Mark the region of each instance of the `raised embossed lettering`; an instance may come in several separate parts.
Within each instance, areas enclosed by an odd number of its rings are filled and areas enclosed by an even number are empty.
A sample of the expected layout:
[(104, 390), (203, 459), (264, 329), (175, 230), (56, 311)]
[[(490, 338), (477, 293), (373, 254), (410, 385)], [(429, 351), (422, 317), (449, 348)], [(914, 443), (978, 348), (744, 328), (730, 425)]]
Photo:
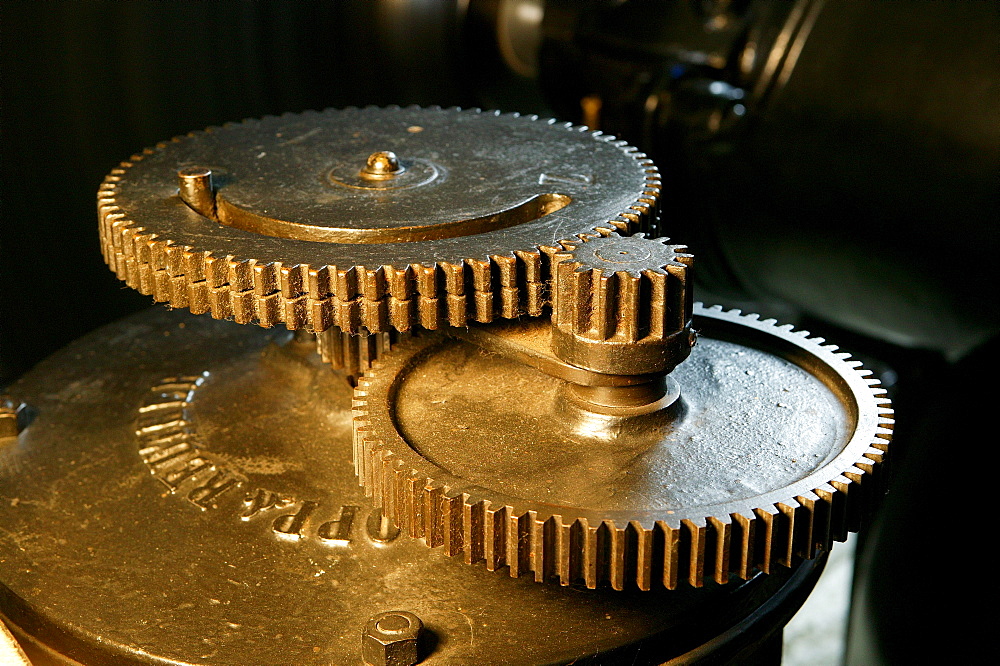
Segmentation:
[(213, 508), (215, 500), (224, 493), (241, 485), (241, 479), (236, 477), (226, 470), (217, 470), (209, 480), (189, 491), (187, 499), (203, 510)]
[(214, 469), (214, 463), (198, 454), (196, 454), (191, 457), (183, 461), (176, 469), (172, 468), (168, 471), (162, 474), (157, 474), (157, 478), (161, 481), (173, 492), (187, 480), (202, 472)]
[(340, 506), (339, 517), (335, 520), (331, 520), (321, 524), (317, 531), (317, 536), (329, 545), (341, 545), (345, 546), (350, 544), (350, 538), (351, 530), (355, 516), (360, 507), (348, 505)]
[(292, 499), (281, 495), (275, 492), (261, 488), (257, 488), (256, 490), (246, 495), (243, 501), (245, 507), (240, 516), (241, 520), (247, 521), (262, 512), (272, 509), (278, 509), (287, 507), (294, 503)]
[(292, 514), (289, 514), (278, 517), (272, 524), (272, 530), (280, 537), (296, 540), (301, 539), (303, 535), (302, 531), (305, 524), (308, 519), (318, 506), (318, 501), (303, 501), (298, 511)]
[(197, 449), (186, 440), (186, 434), (169, 440), (164, 440), (160, 443), (167, 445), (165, 447), (155, 446), (146, 447), (139, 451), (145, 463), (151, 467), (151, 471), (155, 474), (161, 469), (169, 467), (177, 463), (178, 459), (197, 455)]
[[(202, 510), (214, 509), (221, 505), (220, 498), (249, 483), (248, 478), (230, 466), (228, 460), (207, 451), (198, 436), (192, 411), (198, 388), (203, 385), (209, 374), (205, 373), (201, 376), (170, 378), (151, 388), (138, 410), (135, 433), (139, 444), (138, 454), (152, 474), (173, 493), (184, 496), (191, 504)], [(315, 539), (330, 546), (350, 546), (359, 506), (339, 504), (336, 516), (321, 522), (328, 510), (315, 500), (301, 500), (293, 496), (258, 487), (244, 495), (241, 506), (237, 503), (234, 513), (244, 522), (265, 514), (275, 519), (268, 522), (275, 535), (286, 540)], [(385, 519), (382, 524), (369, 528), (378, 542), (392, 540), (399, 532)]]

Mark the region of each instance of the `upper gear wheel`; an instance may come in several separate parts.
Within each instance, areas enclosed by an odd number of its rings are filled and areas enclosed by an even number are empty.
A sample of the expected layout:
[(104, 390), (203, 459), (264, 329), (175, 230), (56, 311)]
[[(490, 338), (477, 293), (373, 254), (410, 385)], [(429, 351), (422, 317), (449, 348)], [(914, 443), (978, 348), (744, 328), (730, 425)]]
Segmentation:
[(883, 489), (892, 411), (883, 389), (843, 353), (804, 332), (750, 315), (694, 304), (700, 343), (689, 360), (673, 371), (684, 397), (661, 412), (625, 419), (582, 411), (563, 394), (564, 383), (517, 362), (438, 335), (407, 341), (375, 363), (356, 388), (354, 427), (356, 469), (368, 495), (407, 532), (470, 562), (485, 560), (488, 569), (508, 566), (512, 577), (530, 571), (537, 579), (572, 584), (675, 588), (681, 580), (700, 587), (707, 575), (720, 584), (816, 555), (859, 528)]
[(540, 314), (546, 303), (550, 256), (565, 238), (647, 229), (655, 218), (660, 187), (659, 175), (651, 161), (621, 140), (579, 127), (531, 116), (433, 107), (368, 107), (267, 117), (193, 133), (139, 153), (111, 172), (98, 193), (101, 240), (106, 263), (131, 286), (171, 305), (239, 321), (320, 331), (336, 326), (349, 333), (440, 327)]

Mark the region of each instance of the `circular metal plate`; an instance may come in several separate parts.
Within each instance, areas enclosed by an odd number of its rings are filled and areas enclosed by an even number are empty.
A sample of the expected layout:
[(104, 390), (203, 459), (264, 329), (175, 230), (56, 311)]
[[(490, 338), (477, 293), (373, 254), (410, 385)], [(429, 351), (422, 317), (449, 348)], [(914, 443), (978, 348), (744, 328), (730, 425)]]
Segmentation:
[(357, 484), (351, 459), (350, 387), (317, 359), (313, 348), (273, 333), (173, 312), (149, 311), (98, 331), (47, 360), (9, 389), (13, 398), (28, 404), (35, 418), (18, 437), (0, 441), (0, 612), (26, 642), (83, 663), (360, 664), (362, 630), (370, 617), (386, 610), (415, 612), (428, 630), (422, 647), (425, 664), (562, 663), (592, 657), (602, 663), (652, 664), (694, 651), (735, 654), (780, 627), (808, 591), (819, 567), (809, 562), (797, 570), (703, 590), (650, 593), (542, 586), (470, 568), (397, 534), (369, 509)]

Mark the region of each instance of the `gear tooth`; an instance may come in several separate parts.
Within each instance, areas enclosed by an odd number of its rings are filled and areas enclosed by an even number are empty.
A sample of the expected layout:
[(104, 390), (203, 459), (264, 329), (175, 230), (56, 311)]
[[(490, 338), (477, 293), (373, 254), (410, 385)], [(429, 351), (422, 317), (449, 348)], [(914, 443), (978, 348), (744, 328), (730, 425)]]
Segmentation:
[(528, 551), (528, 564), (526, 568), (533, 572), (535, 581), (541, 583), (548, 579), (548, 569), (552, 567), (547, 561), (552, 559), (547, 537), (550, 530), (545, 528), (551, 524), (551, 520), (539, 520), (536, 512), (532, 511), (527, 514)]
[(653, 589), (656, 572), (658, 564), (656, 560), (656, 528), (645, 528), (636, 521), (632, 521), (631, 525), (635, 533), (635, 555), (634, 576), (637, 587), (644, 592)]
[(806, 492), (794, 497), (800, 507), (797, 520), (795, 521), (793, 537), (793, 554), (810, 560), (817, 555), (817, 551), (814, 534), (816, 526), (816, 508), (821, 499), (813, 492)]
[(452, 557), (459, 555), (465, 549), (464, 534), (465, 496), (461, 495), (452, 496), (446, 493), (442, 497), (442, 518), (444, 546), (445, 554)]
[(730, 571), (730, 556), (732, 548), (733, 522), (730, 516), (713, 517), (708, 517), (708, 533), (706, 553), (706, 564), (711, 567), (711, 575), (714, 581), (719, 584), (728, 583)]
[(627, 234), (629, 230), (631, 223), (629, 220), (620, 216), (607, 222), (613, 227), (613, 231), (622, 234)]
[(691, 586), (696, 588), (704, 586), (707, 527), (704, 520), (697, 520), (683, 519), (681, 562), (682, 573), (686, 578), (687, 583)]
[(575, 523), (567, 524), (563, 521), (562, 516), (553, 516), (551, 535), (552, 568), (551, 577), (557, 577), (561, 586), (569, 586), (576, 578), (573, 566), (572, 542)]
[(741, 513), (734, 513), (730, 515), (733, 527), (732, 543), (734, 556), (731, 561), (731, 569), (740, 579), (749, 580), (756, 569), (755, 554), (756, 537), (758, 521), (752, 511), (747, 511), (745, 515)]
[(681, 556), (681, 531), (680, 524), (671, 525), (664, 521), (657, 521), (656, 525), (662, 538), (663, 548), (662, 581), (663, 586), (669, 590), (677, 589), (679, 580)]
[(443, 546), (445, 541), (444, 532), (443, 500), (444, 502), (443, 487), (425, 486), (417, 491), (421, 504), (423, 537), (427, 546), (433, 548)]
[(485, 506), (485, 538), (484, 555), (488, 570), (493, 571), (501, 568), (507, 564), (507, 530), (509, 509), (505, 506), (494, 507), (488, 501)]
[(796, 532), (800, 529), (798, 525), (803, 519), (803, 508), (795, 499), (789, 499), (783, 502), (776, 503), (775, 507), (779, 511), (774, 538), (774, 558), (777, 563), (786, 567), (792, 567), (798, 544), (795, 538)]
[(596, 589), (603, 580), (601, 576), (601, 570), (600, 551), (606, 541), (606, 527), (602, 522), (593, 527), (588, 520), (582, 520), (581, 543), (582, 548), (581, 559), (581, 566), (584, 585), (589, 589)]
[(477, 563), (484, 560), (485, 510), (485, 503), (481, 501), (473, 501), (467, 493), (463, 498), (462, 509), (463, 513), (462, 538), (464, 559), (466, 564)]
[(606, 569), (606, 578), (612, 588), (617, 591), (625, 590), (626, 573), (627, 529), (618, 528), (613, 520), (605, 520), (603, 525), (607, 535), (607, 544), (603, 559), (602, 568)]
[(756, 546), (756, 566), (762, 573), (770, 573), (774, 557), (775, 537), (775, 517), (780, 514), (775, 506), (767, 506), (752, 509), (757, 519), (757, 527), (756, 536), (758, 540)]

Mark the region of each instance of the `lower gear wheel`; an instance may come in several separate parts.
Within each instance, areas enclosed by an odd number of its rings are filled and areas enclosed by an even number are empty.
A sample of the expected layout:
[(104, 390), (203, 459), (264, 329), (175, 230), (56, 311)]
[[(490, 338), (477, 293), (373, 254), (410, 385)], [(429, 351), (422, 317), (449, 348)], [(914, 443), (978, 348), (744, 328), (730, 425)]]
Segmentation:
[(375, 502), (407, 532), (470, 562), (485, 561), (489, 570), (507, 566), (513, 577), (531, 571), (537, 580), (649, 589), (661, 585), (673, 589), (682, 580), (697, 588), (708, 576), (719, 584), (815, 556), (860, 527), (870, 506), (883, 489), (883, 461), (891, 431), (891, 409), (882, 389), (846, 355), (803, 332), (749, 315), (696, 305), (694, 327), (699, 330), (699, 346), (670, 376), (679, 383), (682, 397), (665, 409), (626, 418), (600, 414), (581, 408), (564, 382), (525, 365), (441, 335), (414, 339), (385, 355), (359, 383), (355, 403), (355, 455), (360, 479)]

